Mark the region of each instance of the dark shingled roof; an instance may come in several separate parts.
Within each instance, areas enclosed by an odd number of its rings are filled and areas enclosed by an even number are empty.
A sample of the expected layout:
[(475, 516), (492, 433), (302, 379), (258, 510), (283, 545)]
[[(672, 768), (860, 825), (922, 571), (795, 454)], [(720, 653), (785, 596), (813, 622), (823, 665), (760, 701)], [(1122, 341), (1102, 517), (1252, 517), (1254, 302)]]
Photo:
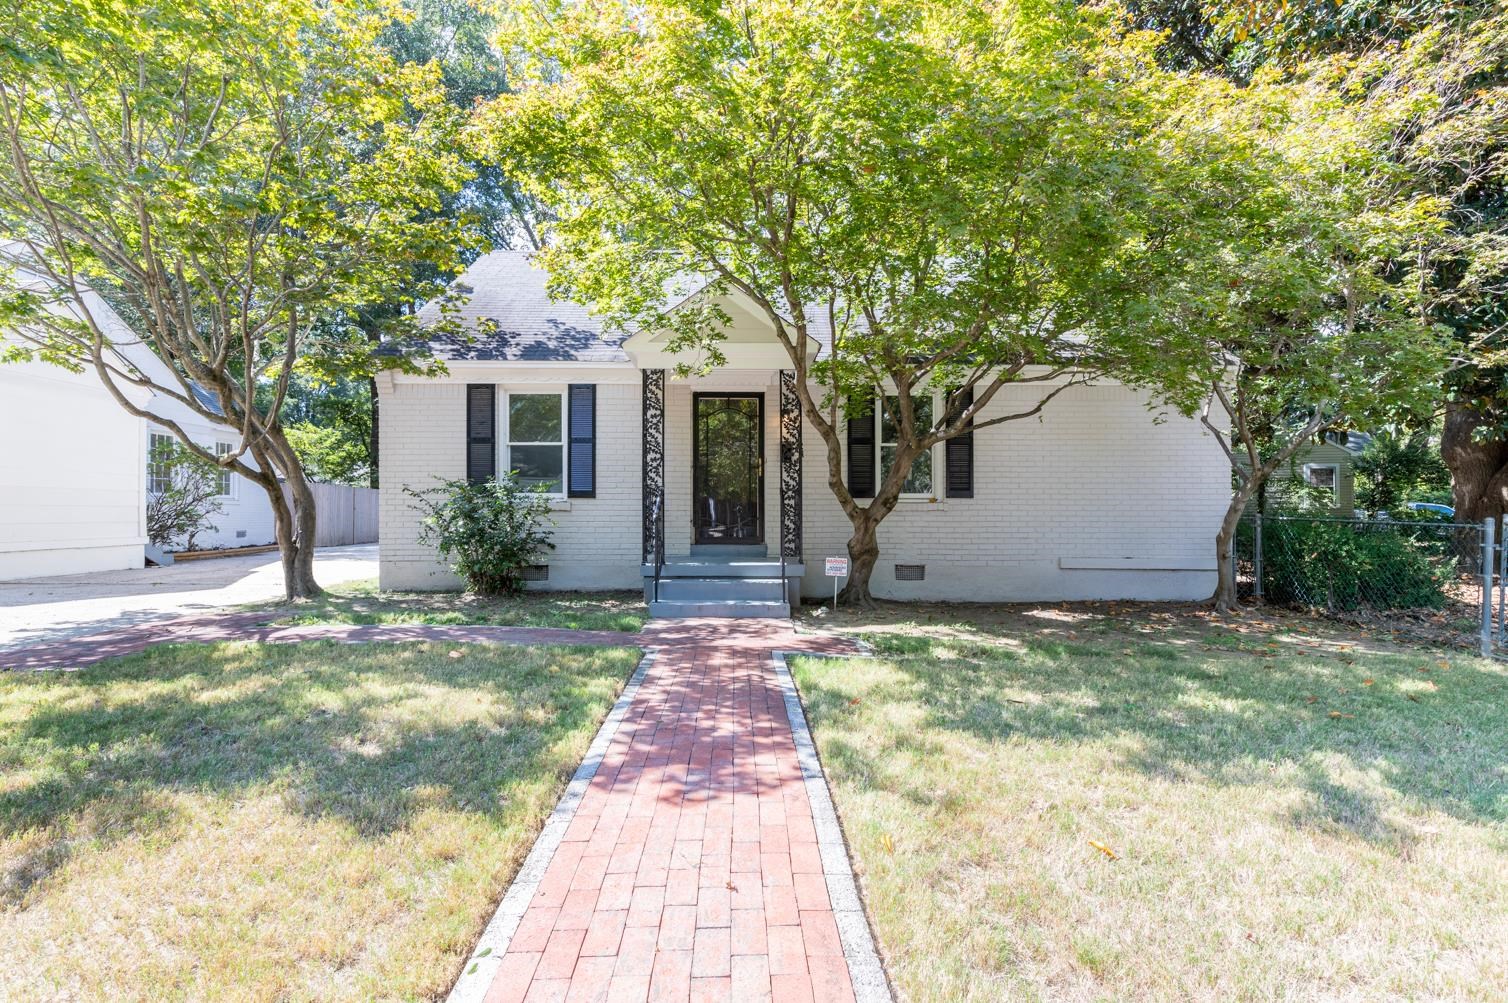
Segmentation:
[[(531, 252), (495, 251), (478, 259), (454, 283), (471, 290), (467, 299), (453, 318), (474, 337), (468, 342), (449, 335), (437, 335), (428, 342), (436, 357), (447, 360), (620, 363), (629, 361), (621, 346), (625, 334), (604, 334), (601, 321), (573, 302), (552, 300), (546, 290), (547, 272), (531, 262)], [(432, 303), (419, 312), (420, 320), (432, 323), (440, 320), (440, 309)], [(488, 319), (497, 326), (493, 334), (478, 333), (478, 325)]]

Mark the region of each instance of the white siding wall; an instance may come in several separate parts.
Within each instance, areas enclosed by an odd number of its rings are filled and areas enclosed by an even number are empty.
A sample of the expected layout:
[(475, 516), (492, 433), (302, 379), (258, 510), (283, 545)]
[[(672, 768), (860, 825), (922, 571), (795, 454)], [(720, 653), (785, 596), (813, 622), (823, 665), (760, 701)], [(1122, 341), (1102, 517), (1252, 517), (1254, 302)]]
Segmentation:
[[(558, 384), (524, 382), (518, 373), (493, 372), (487, 378), (380, 382), (381, 556), (380, 583), (384, 589), (449, 589), (460, 584), (430, 549), (416, 541), (421, 519), (405, 486), (421, 490), (443, 479), (465, 477), (465, 382), (494, 382), (523, 391), (562, 390), (567, 382), (589, 382), (568, 372), (555, 372)], [(553, 510), (555, 551), (546, 557), (550, 567), (549, 589), (637, 588), (640, 584), (641, 494), (641, 392), (636, 371), (618, 375), (626, 382), (597, 384), (596, 498), (562, 499)]]
[[(1229, 472), (1223, 452), (1195, 421), (1172, 416), (1157, 425), (1141, 394), (1129, 388), (1114, 384), (1070, 389), (1051, 402), (1039, 419), (1015, 420), (980, 430), (974, 436), (975, 488), (973, 499), (942, 498), (943, 455), (940, 446), (934, 460), (938, 501), (904, 499), (880, 526), (881, 559), (871, 580), (879, 597), (972, 600), (1036, 600), (1109, 598), (1194, 599), (1214, 592), (1214, 535), (1229, 498)], [(821, 596), (832, 584), (822, 577), (821, 558), (845, 554), (850, 525), (825, 484), (826, 449), (820, 437), (809, 428), (804, 440), (805, 592)], [(1002, 390), (982, 417), (1023, 411), (1036, 402), (1040, 388), (1025, 386)], [(926, 565), (925, 581), (894, 580), (895, 563)], [(1065, 568), (1060, 563), (1095, 565)]]
[[(984, 429), (975, 435), (975, 498), (942, 499), (942, 449), (936, 457), (939, 501), (905, 500), (881, 527), (882, 558), (872, 581), (877, 594), (889, 597), (970, 600), (1032, 600), (1090, 598), (1194, 599), (1210, 595), (1214, 586), (1213, 537), (1229, 495), (1226, 462), (1217, 444), (1195, 422), (1171, 416), (1159, 425), (1138, 392), (1114, 384), (1070, 390), (1051, 403), (1043, 416)], [(457, 581), (416, 538), (419, 519), (401, 488), (464, 475), (464, 383), (489, 381), (526, 390), (574, 382), (598, 383), (597, 498), (570, 500), (557, 512), (549, 588), (633, 588), (639, 581), (641, 417), (639, 373), (493, 368), (441, 380), (384, 382), (382, 394), (382, 585), (386, 588), (452, 588)], [(726, 372), (702, 380), (668, 381), (666, 407), (667, 552), (685, 554), (691, 542), (691, 397), (696, 390), (746, 390), (765, 394), (766, 538), (771, 554), (778, 553), (778, 396), (773, 372)], [(822, 596), (831, 586), (821, 573), (821, 557), (844, 554), (849, 525), (826, 486), (824, 443), (807, 429), (804, 485), (806, 592)], [(1021, 387), (999, 395), (985, 416), (1019, 410), (1035, 400), (1036, 387)], [(925, 582), (896, 582), (895, 563), (926, 564)]]
[(38, 362), (0, 365), (0, 580), (143, 567), (145, 540), (145, 422), (126, 413), (91, 374), (74, 374), (57, 366)]

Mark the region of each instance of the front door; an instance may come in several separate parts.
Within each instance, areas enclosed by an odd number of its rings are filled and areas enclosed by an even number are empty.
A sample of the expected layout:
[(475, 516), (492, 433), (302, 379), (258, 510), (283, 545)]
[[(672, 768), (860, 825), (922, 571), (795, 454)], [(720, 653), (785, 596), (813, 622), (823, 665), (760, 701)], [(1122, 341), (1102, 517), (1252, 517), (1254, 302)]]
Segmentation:
[(700, 393), (693, 395), (693, 507), (694, 539), (697, 544), (757, 545), (764, 542), (763, 509), (763, 394)]

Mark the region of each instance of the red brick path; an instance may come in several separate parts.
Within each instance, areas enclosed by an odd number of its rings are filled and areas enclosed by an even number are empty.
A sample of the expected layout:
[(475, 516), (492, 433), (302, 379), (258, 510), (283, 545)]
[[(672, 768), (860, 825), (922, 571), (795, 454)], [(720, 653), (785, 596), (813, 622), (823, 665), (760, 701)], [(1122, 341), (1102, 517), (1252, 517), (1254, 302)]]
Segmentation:
[(0, 667), (33, 669), (83, 666), (160, 643), (241, 640), (282, 643), (312, 640), (625, 645), (657, 652), (502, 958), (485, 1001), (760, 1000), (837, 1002), (855, 997), (826, 883), (808, 794), (771, 656), (773, 650), (853, 653), (852, 641), (796, 632), (788, 621), (654, 620), (640, 634), (479, 626), (265, 626), (266, 614), (245, 613), (189, 618), (0, 654)]
[[(853, 1000), (853, 991), (825, 881), (810, 807), (782, 697), (769, 662), (769, 649), (795, 638), (786, 627), (723, 623), (717, 625), (684, 623), (659, 628), (680, 637), (660, 649), (509, 946), (485, 1000), (489, 1003), (547, 1000)], [(793, 647), (838, 647), (804, 635)]]

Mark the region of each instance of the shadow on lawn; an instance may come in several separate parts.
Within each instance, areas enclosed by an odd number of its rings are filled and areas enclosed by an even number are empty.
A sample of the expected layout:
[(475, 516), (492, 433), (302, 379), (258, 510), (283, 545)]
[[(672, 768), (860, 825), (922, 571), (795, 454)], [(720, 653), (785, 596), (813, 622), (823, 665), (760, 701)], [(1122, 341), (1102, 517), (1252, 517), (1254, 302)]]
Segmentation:
[[(452, 645), (377, 645), (356, 649), (330, 642), (289, 646), (177, 646), (76, 673), (14, 675), (7, 684), (18, 698), (32, 685), (58, 691), (0, 738), (0, 771), (32, 775), (0, 794), (0, 835), (34, 834), (43, 837), (0, 875), (0, 900), (15, 902), (67, 860), (70, 846), (83, 839), (97, 848), (145, 829), (171, 825), (176, 812), (171, 795), (189, 791), (233, 798), (277, 791), (290, 811), (345, 820), (360, 835), (376, 839), (405, 828), (421, 810), (440, 808), (502, 816), (512, 786), (546, 771), (562, 775), (576, 764), (562, 749), (566, 738), (599, 717), (634, 663), (632, 655), (598, 649), (568, 649), (577, 657), (563, 658), (537, 648), (503, 661), (495, 648), (462, 648), (461, 658), (448, 658)], [(478, 718), (478, 703), (489, 697), (495, 702)]]
[[(850, 741), (832, 744), (834, 759), (871, 774), (893, 753), (938, 754), (935, 729), (958, 731), (991, 743), (1023, 738), (1069, 744), (1130, 739), (1120, 761), (1128, 768), (1162, 779), (1239, 786), (1268, 782), (1271, 767), (1293, 765), (1311, 803), (1289, 819), (1296, 827), (1339, 827), (1367, 841), (1406, 850), (1414, 835), (1385, 818), (1386, 800), (1342, 774), (1366, 770), (1404, 803), (1435, 809), (1474, 823), (1500, 823), (1508, 818), (1508, 777), (1501, 758), (1502, 736), (1508, 732), (1508, 676), (1480, 662), (1458, 661), (1442, 672), (1433, 655), (1368, 656), (1364, 665), (1346, 656), (1264, 658), (1252, 654), (1199, 652), (1132, 639), (1092, 646), (1021, 636), (1015, 650), (990, 644), (918, 637), (879, 636), (876, 649), (897, 674), (854, 698), (838, 663), (827, 663), (803, 685), (803, 695), (818, 722), (831, 722), (839, 731), (878, 705), (909, 704), (926, 721), (922, 727), (890, 729), (883, 747), (856, 748)], [(922, 774), (917, 783), (895, 793), (925, 805), (936, 799)]]

